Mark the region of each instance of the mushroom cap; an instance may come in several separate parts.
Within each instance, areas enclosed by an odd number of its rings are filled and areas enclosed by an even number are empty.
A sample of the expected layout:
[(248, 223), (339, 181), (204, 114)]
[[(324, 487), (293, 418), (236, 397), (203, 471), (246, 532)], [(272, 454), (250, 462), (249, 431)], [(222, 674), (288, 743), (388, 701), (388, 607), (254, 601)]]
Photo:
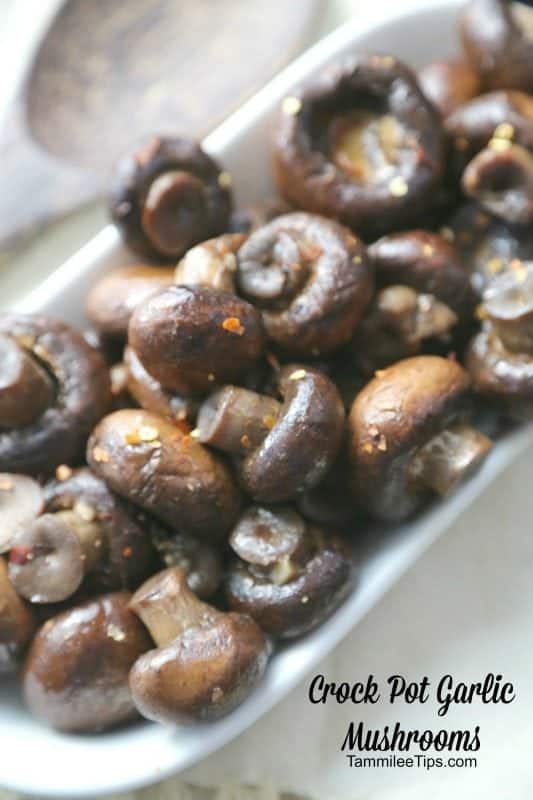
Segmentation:
[(437, 356), (424, 355), (403, 360), (380, 372), (362, 390), (355, 398), (348, 419), (352, 468), (352, 485), (356, 500), (370, 513), (378, 518), (393, 521), (406, 518), (421, 504), (421, 493), (409, 484), (408, 467), (416, 451), (452, 423), (462, 419), (467, 405), (470, 380), (467, 372), (455, 361)]
[[(435, 190), (443, 176), (444, 140), (438, 113), (423, 95), (411, 70), (391, 56), (357, 55), (331, 65), (309, 84), (284, 102), (275, 134), (274, 147), (274, 167), (276, 183), (283, 197), (298, 208), (332, 217), (351, 227), (366, 238), (373, 238), (394, 229), (405, 227), (427, 213), (434, 200)], [(369, 141), (356, 148), (356, 161), (368, 160), (372, 181), (361, 179), (361, 170), (350, 171), (343, 168), (328, 144), (328, 139), (347, 137), (362, 126), (370, 130)], [(388, 147), (395, 149), (397, 158), (389, 159), (385, 152)], [(387, 134), (380, 136), (380, 119)], [(376, 169), (375, 163), (382, 165), (386, 169)]]
[(270, 648), (261, 630), (249, 616), (229, 613), (222, 615), (207, 627), (190, 627), (168, 645), (148, 652), (137, 660), (130, 673), (130, 688), (135, 705), (143, 716), (164, 723), (187, 723), (217, 719), (227, 714), (243, 701), (260, 680), (266, 668)]
[(1, 314), (0, 319), (0, 333), (11, 337), (32, 353), (52, 377), (56, 384), (56, 401), (45, 410), (37, 420), (24, 428), (0, 431), (0, 469), (4, 472), (19, 472), (36, 475), (49, 474), (61, 463), (75, 464), (79, 462), (84, 450), (86, 439), (95, 423), (107, 412), (111, 404), (110, 382), (107, 367), (101, 355), (87, 344), (81, 334), (70, 326), (57, 320), (43, 316), (33, 315)]
[(259, 446), (242, 461), (240, 468), (240, 476), (243, 487), (255, 500), (264, 503), (283, 502), (318, 484), (334, 462), (340, 447), (345, 421), (343, 404), (334, 383), (320, 371), (289, 364), (280, 370), (278, 378), (279, 391), (283, 398), (281, 412), (275, 424)]
[(129, 343), (145, 367), (160, 383), (163, 388), (186, 396), (204, 394), (212, 389), (215, 383), (230, 382), (249, 370), (261, 356), (264, 348), (264, 333), (260, 312), (246, 301), (232, 294), (202, 287), (172, 286), (153, 295), (136, 309), (130, 322)]
[(442, 116), (446, 116), (457, 107), (475, 97), (480, 92), (480, 82), (478, 74), (465, 60), (458, 59), (443, 60), (433, 61), (418, 71), (418, 82), (424, 94), (437, 108)]
[(36, 620), (29, 608), (17, 594), (9, 579), (6, 561), (0, 557), (0, 676), (11, 673), (17, 668), (19, 660), (31, 638), (37, 626)]
[(94, 572), (86, 578), (91, 592), (111, 591), (121, 589), (134, 589), (156, 568), (158, 560), (151, 539), (151, 531), (156, 524), (135, 507), (117, 496), (107, 487), (106, 483), (87, 468), (82, 468), (72, 472), (67, 479), (50, 481), (45, 488), (45, 506), (47, 513), (74, 509), (82, 503), (86, 512), (101, 527), (105, 557)]
[(1, 473), (0, 478), (0, 553), (7, 552), (12, 545), (15, 535), (19, 529), (32, 522), (42, 512), (44, 505), (44, 494), (40, 485), (33, 479), (24, 475), (8, 473)]
[(487, 88), (521, 89), (533, 93), (533, 13), (528, 2), (510, 2), (510, 0), (470, 0), (463, 10), (460, 21), (460, 35), (467, 56)]
[(107, 483), (111, 490), (152, 514), (176, 531), (209, 539), (218, 539), (231, 528), (238, 514), (240, 502), (239, 491), (226, 465), (217, 457), (187, 434), (163, 418), (143, 410), (126, 409), (118, 411), (104, 418), (94, 430), (87, 447), (87, 459), (94, 472)]
[(263, 320), (268, 338), (285, 352), (310, 356), (331, 352), (349, 341), (371, 298), (373, 287), (373, 278), (365, 247), (348, 229), (326, 218), (301, 212), (296, 212), (280, 216), (253, 232), (238, 252), (237, 280), (241, 294), (262, 309)]
[(125, 339), (127, 336), (129, 321), (135, 308), (153, 293), (174, 283), (174, 270), (170, 267), (159, 267), (142, 264), (137, 264), (114, 269), (102, 276), (92, 287), (87, 297), (86, 304), (87, 317), (96, 330), (105, 335)]
[(129, 246), (141, 255), (174, 261), (195, 244), (227, 230), (232, 209), (231, 190), (220, 180), (221, 168), (196, 142), (185, 138), (155, 136), (145, 141), (131, 154), (127, 155), (117, 162), (110, 198), (110, 213)]
[(128, 609), (129, 595), (124, 592), (104, 596), (69, 610), (47, 621), (35, 636), (26, 660), (23, 681), (24, 697), (32, 713), (43, 719), (53, 727), (67, 731), (91, 731), (109, 728), (133, 717), (136, 713), (128, 688), (128, 674), (135, 660), (151, 646), (151, 640), (137, 617)]

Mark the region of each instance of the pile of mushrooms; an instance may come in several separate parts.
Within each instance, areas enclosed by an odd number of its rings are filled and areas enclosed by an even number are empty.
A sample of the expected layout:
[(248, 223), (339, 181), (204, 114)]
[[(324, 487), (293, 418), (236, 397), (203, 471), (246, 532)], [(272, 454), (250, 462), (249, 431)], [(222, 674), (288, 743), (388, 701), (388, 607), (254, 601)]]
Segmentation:
[(326, 619), (357, 586), (358, 564), (351, 544), (360, 532), (409, 520), (439, 497), (447, 496), (481, 465), (493, 445), (483, 424), (490, 417), (491, 432), (533, 414), (533, 11), (521, 0), (470, 0), (459, 22), (465, 57), (431, 63), (416, 73), (392, 55), (355, 55), (336, 64), (283, 99), (274, 133), (273, 172), (281, 197), (258, 208), (233, 208), (232, 176), (196, 143), (183, 138), (154, 137), (126, 155), (117, 166), (110, 201), (111, 215), (132, 255), (94, 282), (86, 301), (87, 329), (82, 332), (61, 321), (38, 315), (0, 314), (0, 674), (20, 673), (27, 707), (50, 726), (76, 732), (101, 730), (141, 716), (168, 724), (216, 720), (245, 700), (260, 682), (278, 642), (307, 634)]

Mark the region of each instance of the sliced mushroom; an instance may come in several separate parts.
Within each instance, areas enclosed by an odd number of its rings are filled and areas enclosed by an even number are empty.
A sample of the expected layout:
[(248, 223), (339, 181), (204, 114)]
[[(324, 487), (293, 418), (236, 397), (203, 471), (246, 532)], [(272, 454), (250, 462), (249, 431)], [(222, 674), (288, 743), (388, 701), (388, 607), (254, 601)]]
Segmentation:
[(239, 510), (240, 496), (231, 474), (223, 462), (200, 444), (190, 435), (185, 433), (165, 419), (143, 410), (121, 410), (105, 417), (95, 429), (88, 443), (87, 459), (94, 472), (106, 482), (111, 489), (121, 496), (152, 514), (178, 532), (213, 540), (219, 539), (233, 526)]
[(152, 635), (157, 647), (138, 659), (130, 672), (130, 686), (134, 702), (143, 716), (160, 722), (189, 723), (198, 720), (215, 720), (225, 715), (242, 702), (259, 681), (267, 665), (270, 648), (261, 630), (251, 618), (243, 614), (223, 613), (199, 600), (188, 588), (185, 576), (177, 567), (156, 575), (137, 591), (132, 599), (130, 606), (140, 617)]
[(141, 264), (117, 268), (105, 274), (94, 284), (88, 295), (86, 303), (86, 313), (89, 320), (96, 330), (106, 337), (112, 337), (125, 340), (127, 336), (129, 321), (135, 308), (152, 294), (174, 283), (174, 270), (169, 267), (158, 267)]
[(5, 553), (11, 548), (14, 539), (19, 529), (31, 523), (42, 511), (44, 504), (44, 494), (40, 485), (34, 480), (26, 476), (17, 474), (3, 473), (0, 477), (0, 553)]
[(154, 295), (135, 310), (130, 323), (129, 343), (148, 372), (159, 381), (164, 389), (186, 396), (206, 394), (217, 383), (230, 381), (244, 374), (258, 361), (264, 349), (264, 335), (260, 312), (244, 300), (226, 292), (200, 287), (173, 286)]
[(4, 559), (0, 558), (0, 677), (16, 670), (20, 659), (29, 643), (37, 627), (37, 622), (29, 608), (17, 594), (9, 579), (7, 567)]
[(235, 275), (237, 267), (236, 253), (247, 237), (241, 233), (233, 233), (225, 234), (201, 243), (188, 251), (178, 264), (175, 273), (174, 282), (179, 285), (190, 286), (202, 286), (235, 294)]
[(311, 214), (295, 213), (281, 216), (252, 233), (238, 253), (237, 279), (240, 293), (261, 309), (268, 338), (285, 352), (315, 357), (333, 351), (349, 341), (370, 300), (373, 289), (372, 275), (365, 247), (349, 230), (331, 221)]
[(229, 223), (232, 205), (229, 175), (193, 141), (184, 138), (153, 137), (141, 145), (133, 154), (124, 157), (117, 163), (110, 201), (111, 215), (128, 244), (138, 253), (159, 259), (176, 260), (195, 244), (225, 231)]
[(533, 222), (533, 153), (518, 145), (513, 145), (507, 140), (494, 140), (491, 145), (477, 154), (468, 164), (463, 174), (462, 183), (465, 194), (477, 200), (483, 208), (510, 223), (525, 225)]
[(237, 556), (230, 565), (225, 583), (226, 594), (230, 608), (253, 617), (263, 630), (276, 637), (288, 638), (300, 635), (317, 626), (339, 605), (350, 587), (351, 561), (337, 537), (326, 535), (321, 529), (308, 525), (294, 510), (280, 506), (271, 508), (253, 506), (245, 512), (230, 537), (230, 544)]
[(149, 522), (140, 518), (133, 506), (129, 506), (109, 491), (105, 483), (87, 469), (81, 469), (73, 472), (64, 467), (65, 478), (50, 483), (46, 488), (46, 513), (19, 530), (10, 553), (9, 564), (10, 579), (19, 593), (33, 603), (56, 603), (66, 599), (77, 591), (85, 578), (89, 578), (92, 591), (134, 588), (156, 568), (157, 562), (150, 538)]
[(353, 490), (357, 501), (373, 516), (382, 520), (399, 521), (413, 514), (431, 492), (446, 494), (479, 466), (491, 447), (491, 442), (486, 436), (466, 424), (470, 384), (468, 373), (454, 361), (436, 356), (419, 356), (401, 361), (378, 374), (356, 397), (349, 416)]
[(198, 437), (200, 441), (240, 457), (239, 473), (243, 487), (255, 499), (261, 502), (283, 502), (318, 484), (333, 463), (340, 447), (345, 417), (341, 399), (333, 383), (325, 375), (315, 370), (291, 365), (283, 368), (279, 373), (278, 386), (283, 402), (234, 386), (226, 386), (207, 399), (200, 409), (197, 424)]
[(128, 675), (131, 667), (139, 656), (151, 647), (151, 641), (142, 624), (128, 608), (130, 595), (126, 593), (114, 593), (75, 607), (47, 621), (41, 628), (35, 637), (26, 660), (23, 681), (24, 697), (32, 713), (59, 730), (78, 732), (104, 730), (137, 716), (128, 685)]
[[(0, 415), (0, 469), (4, 472), (20, 472), (34, 475), (51, 473), (61, 463), (79, 463), (91, 427), (110, 409), (111, 399), (109, 375), (103, 358), (86, 343), (81, 334), (62, 322), (43, 316), (4, 314), (0, 316), (0, 337), (8, 338), (24, 363), (33, 363), (44, 382), (52, 382), (54, 390), (51, 395), (47, 394), (46, 406), (43, 411), (40, 400), (36, 407), (33, 395), (36, 388), (32, 377), (26, 385), (17, 379), (4, 389), (8, 396), (1, 405), (5, 408), (10, 402), (25, 404), (26, 415), (24, 424), (13, 429)], [(25, 369), (20, 376), (29, 377)], [(27, 392), (30, 397), (26, 402)]]

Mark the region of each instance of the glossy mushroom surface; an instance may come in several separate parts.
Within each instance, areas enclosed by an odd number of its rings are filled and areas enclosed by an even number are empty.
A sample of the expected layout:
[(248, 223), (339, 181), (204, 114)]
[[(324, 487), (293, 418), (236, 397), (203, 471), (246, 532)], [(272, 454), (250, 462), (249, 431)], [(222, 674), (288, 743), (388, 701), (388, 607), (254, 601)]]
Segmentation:
[(178, 424), (184, 425), (184, 431), (188, 421), (193, 420), (197, 414), (198, 402), (193, 398), (185, 398), (175, 392), (165, 390), (157, 380), (147, 371), (134, 350), (130, 347), (126, 347), (124, 353), (124, 364), (126, 372), (125, 380), (128, 392), (140, 407), (146, 410), (168, 418)]

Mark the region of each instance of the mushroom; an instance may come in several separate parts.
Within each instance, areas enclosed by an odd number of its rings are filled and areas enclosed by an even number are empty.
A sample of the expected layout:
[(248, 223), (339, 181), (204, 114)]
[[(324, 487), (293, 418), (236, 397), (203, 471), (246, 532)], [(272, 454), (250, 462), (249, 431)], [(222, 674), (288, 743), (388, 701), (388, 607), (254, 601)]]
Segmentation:
[(90, 322), (99, 333), (105, 337), (115, 338), (125, 340), (127, 336), (129, 321), (135, 308), (153, 293), (174, 283), (174, 270), (169, 267), (158, 267), (141, 264), (137, 264), (114, 269), (100, 277), (92, 287), (86, 299), (86, 314)]
[(174, 282), (179, 285), (192, 286), (202, 286), (235, 294), (235, 273), (237, 268), (236, 253), (247, 237), (241, 233), (233, 233), (225, 234), (199, 244), (188, 251), (178, 264), (175, 271)]
[(144, 409), (165, 417), (182, 426), (184, 430), (187, 426), (187, 421), (192, 420), (196, 417), (198, 402), (191, 398), (185, 398), (174, 392), (165, 390), (157, 380), (147, 371), (134, 350), (127, 346), (124, 352), (124, 364), (126, 371), (126, 383), (128, 391), (132, 398)]
[(243, 487), (255, 500), (268, 503), (283, 502), (318, 484), (332, 465), (340, 447), (345, 418), (342, 402), (335, 386), (330, 379), (316, 370), (288, 364), (278, 374), (278, 389), (283, 401), (235, 386), (227, 386), (216, 392), (204, 402), (200, 409), (197, 422), (197, 433), (199, 440), (240, 458), (239, 475)]
[[(61, 463), (78, 463), (88, 435), (93, 426), (109, 409), (111, 402), (109, 375), (102, 357), (86, 343), (81, 334), (68, 325), (48, 317), (35, 315), (3, 314), (0, 318), (0, 335), (10, 340), (11, 357), (35, 370), (30, 377), (25, 365), (22, 370), (8, 373), (7, 381), (0, 392), (3, 396), (0, 404), (4, 409), (18, 405), (24, 409), (24, 421), (14, 428), (12, 414), (4, 418), (0, 409), (0, 470), (7, 472), (19, 472), (36, 475), (49, 474)], [(36, 389), (34, 379), (36, 375), (41, 388)]]
[(150, 632), (158, 648), (138, 658), (130, 673), (130, 686), (133, 699), (142, 716), (161, 722), (188, 723), (198, 720), (213, 720), (224, 716), (244, 700), (262, 677), (269, 657), (270, 648), (258, 625), (247, 615), (221, 612), (200, 600), (190, 591), (184, 575), (179, 568), (171, 568), (154, 576), (137, 591), (131, 600), (130, 607), (139, 616)]
[(111, 490), (150, 513), (177, 532), (214, 540), (219, 539), (232, 527), (239, 512), (240, 496), (232, 476), (222, 460), (205, 448), (191, 435), (185, 433), (165, 419), (147, 411), (127, 409), (118, 411), (104, 418), (94, 430), (87, 446), (87, 459), (94, 472), (107, 483)]
[(349, 464), (344, 440), (339, 455), (321, 482), (314, 487), (303, 492), (297, 500), (298, 509), (304, 518), (322, 527), (340, 530), (351, 530), (358, 526), (361, 516), (352, 496), (349, 477), (350, 473)]
[(507, 140), (496, 139), (485, 149), (481, 151), (469, 162), (462, 176), (462, 186), (466, 195), (478, 201), (481, 206), (488, 211), (512, 224), (528, 225), (533, 222), (533, 153), (518, 145), (513, 145)]
[(128, 677), (130, 669), (139, 656), (151, 647), (151, 641), (143, 626), (128, 607), (130, 594), (123, 592), (106, 595), (68, 610), (49, 620), (41, 627), (34, 639), (26, 660), (23, 678), (23, 688), (25, 700), (32, 713), (53, 727), (63, 731), (82, 732), (104, 730), (137, 716), (128, 685)]
[(349, 341), (370, 300), (373, 289), (372, 275), (364, 245), (349, 230), (329, 220), (307, 213), (294, 213), (281, 216), (253, 232), (238, 252), (237, 280), (240, 293), (261, 310), (268, 338), (285, 352), (302, 356), (316, 356), (331, 352)]
[(63, 464), (58, 470), (59, 479), (48, 484), (45, 490), (46, 504), (44, 514), (18, 530), (9, 556), (9, 576), (19, 594), (34, 603), (55, 603), (65, 600), (77, 591), (87, 576), (92, 591), (105, 591), (137, 587), (153, 570), (157, 563), (150, 537), (150, 522), (141, 518), (135, 508), (128, 505), (110, 492), (104, 482), (85, 468), (73, 471)]
[(442, 496), (452, 491), (458, 483), (477, 469), (491, 447), (490, 439), (466, 423), (470, 384), (468, 373), (455, 361), (437, 356), (417, 356), (399, 362), (380, 372), (356, 397), (349, 416), (350, 454), (352, 465), (352, 487), (357, 500), (373, 517), (388, 521), (399, 521), (413, 515), (431, 491)]
[(469, 0), (461, 16), (460, 27), (461, 39), (467, 56), (487, 88), (521, 89), (533, 93), (533, 10), (527, 0)]
[(275, 637), (286, 638), (298, 636), (319, 625), (341, 602), (350, 587), (351, 562), (339, 539), (314, 526), (309, 526), (299, 514), (289, 507), (278, 506), (274, 508), (251, 506), (242, 516), (230, 537), (230, 545), (237, 556), (229, 566), (225, 584), (227, 601), (231, 610), (249, 614), (265, 632)]
[(221, 550), (212, 543), (184, 534), (172, 534), (161, 528), (153, 533), (154, 544), (166, 567), (177, 567), (184, 573), (190, 590), (202, 600), (208, 599), (216, 593), (221, 583), (223, 575), (223, 559)]
[(16, 670), (20, 659), (31, 639), (37, 626), (36, 621), (31, 611), (18, 595), (9, 580), (7, 566), (4, 559), (0, 557), (0, 677)]
[(110, 199), (111, 216), (128, 245), (139, 254), (159, 259), (175, 261), (195, 244), (227, 230), (232, 209), (231, 178), (196, 142), (184, 138), (152, 137), (131, 154), (126, 155), (117, 163)]
[(214, 383), (232, 381), (247, 372), (260, 357), (264, 348), (264, 335), (260, 312), (244, 300), (228, 293), (209, 288), (172, 286), (152, 296), (136, 309), (130, 321), (129, 343), (148, 372), (167, 390), (186, 396), (200, 395), (212, 390)]
[(469, 101), (479, 93), (481, 87), (479, 77), (475, 70), (464, 60), (458, 59), (450, 59), (431, 62), (418, 71), (418, 82), (424, 94), (437, 108), (444, 118), (460, 105)]
[(33, 479), (24, 475), (5, 473), (0, 473), (0, 553), (6, 553), (11, 547), (16, 534), (19, 529), (31, 523), (42, 511), (44, 504), (44, 495), (41, 486)]
[(533, 262), (516, 265), (515, 269), (497, 277), (486, 291), (483, 298), (483, 316), (487, 318), (482, 329), (472, 340), (466, 355), (466, 365), (470, 373), (474, 387), (483, 396), (494, 401), (512, 418), (520, 420), (532, 418), (533, 386)]
[(392, 56), (357, 55), (329, 67), (313, 83), (283, 100), (274, 142), (274, 174), (280, 192), (285, 199), (299, 208), (338, 219), (368, 239), (390, 231), (407, 226), (429, 210), (443, 175), (444, 159), (444, 139), (438, 113), (422, 93), (412, 72)]

